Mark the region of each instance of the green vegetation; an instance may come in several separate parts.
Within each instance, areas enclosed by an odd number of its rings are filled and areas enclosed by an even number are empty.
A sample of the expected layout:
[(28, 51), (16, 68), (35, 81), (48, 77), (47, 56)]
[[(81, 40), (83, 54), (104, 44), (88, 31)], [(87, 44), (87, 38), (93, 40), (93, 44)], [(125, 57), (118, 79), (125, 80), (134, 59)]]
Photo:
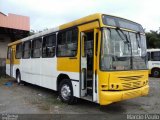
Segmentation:
[(150, 30), (152, 31), (149, 32), (146, 32), (147, 46), (147, 48), (160, 48), (160, 27), (159, 30), (155, 31)]

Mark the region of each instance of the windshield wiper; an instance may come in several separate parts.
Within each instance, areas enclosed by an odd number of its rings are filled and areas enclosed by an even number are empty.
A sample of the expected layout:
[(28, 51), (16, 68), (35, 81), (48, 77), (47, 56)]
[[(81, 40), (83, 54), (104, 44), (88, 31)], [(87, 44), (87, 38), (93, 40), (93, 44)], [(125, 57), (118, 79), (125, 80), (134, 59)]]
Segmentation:
[[(116, 30), (121, 39), (128, 43), (130, 43), (130, 41), (128, 39), (127, 35), (118, 27), (117, 26)], [(123, 38), (119, 32), (120, 31), (122, 33), (125, 38), (124, 40)]]

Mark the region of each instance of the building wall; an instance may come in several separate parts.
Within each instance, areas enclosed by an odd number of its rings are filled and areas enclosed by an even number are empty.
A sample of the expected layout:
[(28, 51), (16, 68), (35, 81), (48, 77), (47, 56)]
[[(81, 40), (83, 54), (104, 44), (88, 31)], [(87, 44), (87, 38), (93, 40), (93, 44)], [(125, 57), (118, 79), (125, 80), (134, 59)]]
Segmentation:
[(7, 56), (7, 49), (8, 43), (12, 42), (11, 41), (10, 37), (6, 35), (2, 35), (1, 33), (0, 38), (0, 58), (6, 58)]
[(7, 55), (7, 50), (8, 46), (7, 48), (8, 44), (9, 42), (10, 44), (11, 40), (9, 36), (0, 34), (0, 77), (4, 76), (5, 74), (5, 64), (7, 63), (5, 63)]
[(30, 21), (29, 17), (20, 15), (13, 14), (9, 13), (10, 14), (6, 15), (1, 12), (0, 13), (0, 77), (5, 74), (5, 61), (7, 56), (7, 52), (8, 44), (11, 43), (11, 37), (13, 42), (14, 41), (18, 39), (20, 39), (27, 36), (29, 32), (30, 28)]
[(22, 30), (29, 31), (30, 27), (30, 22), (29, 17), (20, 15), (13, 14), (9, 13), (8, 15), (4, 15), (4, 14), (0, 12), (0, 26), (6, 28), (10, 28)]

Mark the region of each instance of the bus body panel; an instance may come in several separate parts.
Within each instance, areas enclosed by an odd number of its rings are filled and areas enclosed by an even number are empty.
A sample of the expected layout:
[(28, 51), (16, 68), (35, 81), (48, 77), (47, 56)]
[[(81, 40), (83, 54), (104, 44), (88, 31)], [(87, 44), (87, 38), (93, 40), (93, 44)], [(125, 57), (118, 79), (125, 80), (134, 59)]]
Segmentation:
[(9, 56), (7, 55), (6, 64), (6, 74), (12, 77), (15, 77), (14, 69), (14, 65), (19, 65), (20, 64), (20, 60), (18, 58), (17, 60), (15, 56), (16, 50), (16, 45), (13, 45), (8, 47), (8, 52), (7, 53), (9, 52), (9, 47), (11, 51), (10, 50), (10, 55)]
[[(99, 97), (100, 103), (101, 105), (105, 105), (110, 104), (110, 103), (119, 101), (136, 97), (141, 96), (148, 94), (149, 89), (148, 84), (148, 70), (143, 70), (139, 71), (119, 71), (109, 72), (99, 71), (99, 87), (98, 85), (99, 91)], [(143, 95), (142, 93), (143, 91)]]
[[(57, 63), (57, 59), (55, 58), (38, 58), (34, 59), (20, 59), (19, 62), (21, 64), (14, 64), (13, 67), (13, 78), (16, 78), (16, 70), (19, 70), (21, 74), (21, 80), (25, 81), (26, 82), (40, 86), (54, 90), (57, 90), (57, 79), (58, 75), (63, 74), (64, 74), (68, 75), (70, 79), (76, 80), (79, 76), (79, 73), (77, 72), (71, 72), (61, 71), (57, 71), (56, 65)], [(72, 81), (73, 86), (74, 94), (75, 97), (79, 97), (79, 81)], [(9, 76), (9, 68), (10, 64), (6, 64), (6, 72)]]
[(146, 86), (139, 88), (131, 90), (121, 91), (101, 91), (100, 94), (100, 105), (106, 105), (111, 104), (111, 103), (120, 101), (129, 99), (133, 98), (147, 95), (149, 91), (149, 87), (147, 84)]

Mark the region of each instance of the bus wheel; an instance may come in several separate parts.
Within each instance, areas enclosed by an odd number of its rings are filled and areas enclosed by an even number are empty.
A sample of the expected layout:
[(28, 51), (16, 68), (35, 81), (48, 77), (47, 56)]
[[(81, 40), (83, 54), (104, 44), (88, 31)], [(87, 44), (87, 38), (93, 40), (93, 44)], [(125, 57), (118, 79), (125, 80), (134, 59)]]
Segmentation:
[(21, 75), (19, 71), (16, 76), (16, 80), (19, 85), (21, 82)]
[(160, 76), (160, 70), (158, 69), (153, 69), (151, 74), (152, 74), (153, 77), (157, 77), (156, 78)]
[(72, 82), (71, 84), (70, 80), (64, 80), (60, 83), (59, 87), (59, 91), (58, 89), (59, 93), (59, 97), (61, 101), (69, 104), (73, 104), (77, 102), (77, 100), (73, 95), (73, 91)]

